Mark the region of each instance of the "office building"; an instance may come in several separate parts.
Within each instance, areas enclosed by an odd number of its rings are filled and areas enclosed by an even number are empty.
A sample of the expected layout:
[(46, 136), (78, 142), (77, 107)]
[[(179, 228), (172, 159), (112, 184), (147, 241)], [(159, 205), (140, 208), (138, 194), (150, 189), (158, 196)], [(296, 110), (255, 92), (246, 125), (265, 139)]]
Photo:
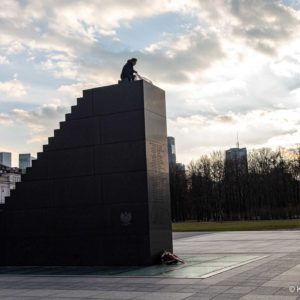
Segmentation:
[(168, 136), (170, 137), (167, 137), (168, 143), (168, 153), (169, 165), (175, 167), (176, 165), (176, 158), (175, 143), (175, 139), (176, 138)]
[(248, 174), (247, 150), (246, 148), (231, 148), (231, 149), (225, 151), (225, 173), (234, 175), (238, 176), (240, 175), (244, 175)]
[(32, 159), (34, 158), (32, 158), (30, 153), (25, 153), (27, 154), (19, 154), (19, 167), (22, 171), (22, 173), (25, 173), (26, 169), (27, 168), (32, 166)]
[(0, 152), (0, 164), (8, 167), (11, 167), (11, 153), (9, 152)]

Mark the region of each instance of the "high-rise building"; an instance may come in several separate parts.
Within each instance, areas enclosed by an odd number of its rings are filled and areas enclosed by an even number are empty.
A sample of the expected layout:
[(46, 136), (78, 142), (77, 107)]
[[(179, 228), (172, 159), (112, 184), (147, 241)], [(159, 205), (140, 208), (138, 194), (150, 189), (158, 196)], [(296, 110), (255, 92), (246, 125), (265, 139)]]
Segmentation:
[(231, 149), (225, 151), (225, 171), (228, 175), (231, 174), (239, 176), (240, 175), (246, 175), (248, 172), (247, 152), (247, 148), (231, 148)]
[(176, 163), (176, 159), (175, 142), (175, 138), (170, 136), (168, 138), (167, 136), (168, 142), (168, 153), (169, 165), (174, 167), (175, 169)]
[(9, 152), (0, 152), (0, 164), (5, 165), (3, 166), (11, 167), (11, 153)]
[(31, 167), (32, 163), (32, 158), (30, 153), (25, 153), (27, 154), (19, 154), (19, 168), (22, 170), (23, 174), (26, 170), (26, 168)]

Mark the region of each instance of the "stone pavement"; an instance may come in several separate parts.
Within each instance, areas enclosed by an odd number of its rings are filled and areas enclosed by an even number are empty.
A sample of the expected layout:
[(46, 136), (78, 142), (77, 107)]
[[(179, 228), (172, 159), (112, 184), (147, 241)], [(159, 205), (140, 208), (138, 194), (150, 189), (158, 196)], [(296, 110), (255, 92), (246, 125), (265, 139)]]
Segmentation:
[(296, 230), (289, 231), (269, 231), (198, 233), (174, 233), (174, 252), (180, 256), (198, 255), (203, 256), (222, 255), (232, 257), (251, 255), (261, 257), (259, 259), (203, 279), (195, 278), (141, 277), (128, 277), (89, 275), (42, 275), (35, 272), (22, 275), (6, 272), (4, 268), (0, 268), (0, 299), (6, 300), (11, 299), (21, 300), (42, 299), (107, 299), (116, 300), (121, 299), (150, 300), (179, 300), (184, 299), (188, 300), (205, 299), (237, 299), (248, 300), (259, 299), (289, 300), (300, 299), (300, 231)]

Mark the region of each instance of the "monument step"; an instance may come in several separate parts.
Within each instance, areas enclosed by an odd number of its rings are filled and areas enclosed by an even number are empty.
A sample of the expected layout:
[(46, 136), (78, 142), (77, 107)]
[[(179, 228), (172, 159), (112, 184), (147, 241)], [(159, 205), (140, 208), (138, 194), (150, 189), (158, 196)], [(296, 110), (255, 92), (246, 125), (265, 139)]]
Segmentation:
[(83, 97), (79, 97), (78, 99), (77, 97), (77, 105), (81, 104), (81, 102), (82, 104), (84, 100)]

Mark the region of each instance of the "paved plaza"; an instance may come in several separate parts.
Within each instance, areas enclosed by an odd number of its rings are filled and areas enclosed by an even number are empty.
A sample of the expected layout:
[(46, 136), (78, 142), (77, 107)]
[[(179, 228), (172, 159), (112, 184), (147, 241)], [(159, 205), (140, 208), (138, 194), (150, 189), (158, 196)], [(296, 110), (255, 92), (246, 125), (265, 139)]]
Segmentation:
[(104, 299), (167, 300), (226, 299), (241, 299), (246, 300), (259, 299), (289, 300), (300, 299), (300, 231), (296, 230), (289, 231), (265, 231), (233, 232), (197, 233), (174, 233), (174, 252), (186, 260), (186, 264), (168, 267), (162, 266), (146, 268), (110, 268), (88, 267), (28, 267), (24, 268), (16, 267), (0, 267), (0, 300), (15, 299), (19, 300), (40, 299)]

